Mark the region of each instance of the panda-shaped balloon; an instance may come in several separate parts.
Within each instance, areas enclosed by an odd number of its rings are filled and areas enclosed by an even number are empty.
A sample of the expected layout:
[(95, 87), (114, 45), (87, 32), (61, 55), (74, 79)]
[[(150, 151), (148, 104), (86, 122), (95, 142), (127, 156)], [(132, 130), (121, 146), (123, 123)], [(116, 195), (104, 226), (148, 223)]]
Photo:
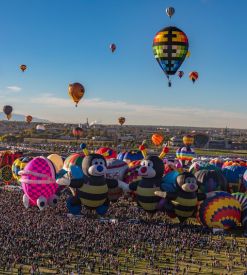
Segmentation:
[[(102, 155), (93, 153), (94, 154), (88, 154), (85, 145), (81, 145), (85, 156), (82, 162), (82, 170), (83, 174), (82, 178), (73, 178), (73, 174), (69, 179), (64, 177), (57, 180), (57, 183), (61, 185), (66, 185), (73, 189), (73, 200), (71, 200), (72, 205), (77, 206), (82, 205), (90, 209), (96, 209), (96, 212), (100, 214), (104, 214), (107, 210), (109, 202), (108, 201), (108, 191), (110, 187), (112, 189), (118, 186), (124, 189), (128, 189), (128, 185), (123, 182), (119, 180), (111, 179), (106, 179), (106, 160)], [(102, 211), (104, 205), (105, 207), (105, 211)]]
[(171, 214), (173, 214), (178, 217), (181, 222), (185, 221), (185, 220), (193, 215), (197, 207), (198, 201), (206, 199), (206, 195), (202, 193), (197, 193), (198, 186), (197, 181), (195, 177), (192, 173), (186, 172), (182, 172), (184, 173), (178, 175), (176, 179), (176, 186), (177, 192), (164, 192), (158, 191), (154, 194), (167, 200), (164, 203), (164, 210), (167, 211), (170, 216), (175, 217)]
[(143, 153), (144, 159), (141, 163), (140, 167), (138, 171), (139, 176), (141, 176), (141, 180), (136, 182), (130, 183), (129, 188), (132, 191), (136, 191), (136, 198), (138, 205), (146, 211), (153, 212), (157, 210), (159, 205), (160, 197), (155, 196), (155, 192), (160, 191), (160, 186), (162, 182), (163, 178), (164, 168), (164, 164), (160, 156), (147, 156), (145, 146), (141, 144), (140, 149)]

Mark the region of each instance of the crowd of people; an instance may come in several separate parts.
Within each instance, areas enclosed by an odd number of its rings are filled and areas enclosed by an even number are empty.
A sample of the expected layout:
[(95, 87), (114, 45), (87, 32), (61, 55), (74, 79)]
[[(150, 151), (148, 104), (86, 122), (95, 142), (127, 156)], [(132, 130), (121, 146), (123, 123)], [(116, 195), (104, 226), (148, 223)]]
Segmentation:
[(104, 219), (97, 217), (95, 213), (84, 209), (81, 217), (75, 217), (68, 215), (65, 202), (67, 195), (63, 193), (56, 208), (48, 208), (40, 212), (36, 207), (25, 209), (22, 203), (22, 192), (14, 190), (10, 191), (0, 190), (0, 214), (1, 218), (0, 227), (0, 265), (2, 274), (42, 274), (44, 268), (55, 274), (153, 274), (161, 275), (166, 274), (201, 274), (209, 272), (216, 272), (213, 274), (247, 274), (247, 239), (239, 238), (230, 234), (214, 236), (211, 231), (198, 225), (173, 223), (161, 214), (149, 214), (141, 210), (132, 203), (123, 199), (111, 206)]

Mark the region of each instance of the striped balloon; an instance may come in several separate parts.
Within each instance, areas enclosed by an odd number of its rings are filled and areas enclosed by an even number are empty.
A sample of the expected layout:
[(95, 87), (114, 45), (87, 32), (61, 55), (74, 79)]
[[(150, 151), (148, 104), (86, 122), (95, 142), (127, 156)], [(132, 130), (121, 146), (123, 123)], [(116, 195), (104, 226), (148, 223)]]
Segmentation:
[(161, 145), (162, 141), (163, 143), (164, 138), (162, 134), (156, 133), (152, 135), (151, 139), (154, 145), (157, 146)]
[(183, 142), (185, 146), (189, 146), (193, 144), (194, 142), (194, 137), (190, 135), (187, 135), (183, 137)]
[(226, 192), (219, 191), (215, 192), (215, 196), (208, 198), (202, 202), (199, 206), (197, 216), (198, 219), (202, 225), (212, 228), (217, 228), (230, 229), (240, 225), (241, 219), (241, 205), (235, 197), (230, 194)]
[(21, 177), (18, 173), (24, 169), (28, 162), (32, 160), (32, 157), (22, 157), (17, 159), (13, 162), (12, 167), (12, 172), (14, 180), (16, 180), (18, 182)]
[(242, 193), (239, 192), (231, 194), (240, 202), (242, 209), (242, 221), (241, 219), (242, 224), (246, 231), (247, 227), (247, 195), (246, 193)]
[(70, 168), (73, 164), (73, 166), (77, 166), (81, 168), (82, 166), (82, 162), (85, 155), (82, 153), (75, 153), (73, 154), (72, 154), (65, 159), (63, 169), (67, 171), (70, 171)]

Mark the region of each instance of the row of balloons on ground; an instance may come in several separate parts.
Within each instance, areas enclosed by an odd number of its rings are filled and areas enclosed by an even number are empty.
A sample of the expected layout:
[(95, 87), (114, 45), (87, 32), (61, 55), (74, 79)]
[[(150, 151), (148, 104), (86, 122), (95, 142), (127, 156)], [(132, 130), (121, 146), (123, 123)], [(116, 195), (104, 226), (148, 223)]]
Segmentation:
[[(42, 210), (48, 205), (56, 204), (61, 191), (69, 187), (75, 190), (67, 202), (68, 211), (75, 215), (81, 212), (82, 206), (94, 210), (100, 215), (104, 215), (110, 206), (109, 201), (115, 202), (125, 191), (128, 197), (132, 197), (143, 210), (150, 212), (163, 211), (172, 218), (176, 217), (182, 222), (195, 215), (204, 226), (229, 229), (242, 224), (247, 231), (247, 197), (246, 193), (247, 187), (247, 166), (245, 160), (225, 160), (223, 169), (218, 167), (219, 162), (214, 159), (208, 161), (202, 160), (194, 162), (198, 165), (188, 170), (182, 166), (178, 166), (175, 160), (170, 160), (164, 157), (168, 151), (167, 147), (163, 148), (160, 156), (148, 155), (144, 143), (140, 147), (142, 158), (137, 161), (126, 162), (119, 156), (117, 160), (114, 151), (109, 148), (101, 148), (95, 153), (89, 153), (85, 144), (81, 144), (81, 152), (69, 155), (64, 161), (59, 155), (53, 154), (47, 158), (39, 157), (31, 159), (26, 158), (16, 159), (12, 167), (13, 173), (21, 184), (24, 193), (23, 202), (26, 207), (37, 205)], [(237, 183), (233, 183), (231, 179), (227, 184), (225, 176), (230, 174), (238, 174)], [(243, 181), (239, 182), (241, 172)]]

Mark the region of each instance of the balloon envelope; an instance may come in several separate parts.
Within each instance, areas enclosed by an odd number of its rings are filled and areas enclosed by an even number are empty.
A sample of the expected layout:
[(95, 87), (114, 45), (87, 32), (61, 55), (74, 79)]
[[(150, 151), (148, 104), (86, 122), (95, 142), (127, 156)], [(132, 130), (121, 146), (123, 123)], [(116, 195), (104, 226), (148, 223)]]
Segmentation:
[(151, 139), (154, 145), (158, 146), (161, 145), (164, 139), (163, 135), (158, 133), (156, 133), (152, 135)]
[(31, 115), (27, 115), (25, 118), (25, 120), (27, 123), (31, 123), (33, 118), (32, 117)]
[(57, 154), (52, 154), (48, 156), (47, 159), (49, 159), (53, 164), (55, 168), (57, 174), (63, 167), (63, 160), (61, 156)]
[(238, 200), (230, 194), (226, 192), (216, 192), (214, 196), (203, 201), (199, 206), (198, 213), (197, 217), (201, 224), (208, 227), (213, 228), (217, 228), (230, 229), (235, 227), (239, 225), (241, 221), (241, 206)]
[(193, 82), (193, 83), (198, 79), (199, 75), (198, 73), (194, 71), (195, 72), (191, 72), (189, 75), (189, 77)]
[(122, 126), (125, 122), (125, 117), (119, 117), (118, 120), (119, 124)]
[(175, 12), (175, 9), (172, 7), (168, 7), (167, 9), (166, 7), (166, 12), (169, 17), (171, 18)]
[(110, 44), (110, 48), (113, 54), (114, 51), (115, 53), (116, 47), (116, 45), (113, 43), (114, 44)]
[(68, 93), (70, 97), (76, 104), (75, 106), (77, 106), (79, 102), (84, 95), (85, 91), (85, 89), (83, 85), (79, 83), (72, 83), (74, 84), (69, 84)]
[(21, 67), (20, 68), (22, 71), (23, 73), (27, 68), (27, 66), (23, 64), (19, 66)]
[(185, 33), (181, 30), (175, 27), (170, 26), (163, 29), (158, 32), (155, 36), (153, 42), (153, 52), (156, 59), (158, 63), (167, 76), (174, 75), (182, 64), (185, 58), (188, 51), (189, 44), (188, 43), (188, 39)]

